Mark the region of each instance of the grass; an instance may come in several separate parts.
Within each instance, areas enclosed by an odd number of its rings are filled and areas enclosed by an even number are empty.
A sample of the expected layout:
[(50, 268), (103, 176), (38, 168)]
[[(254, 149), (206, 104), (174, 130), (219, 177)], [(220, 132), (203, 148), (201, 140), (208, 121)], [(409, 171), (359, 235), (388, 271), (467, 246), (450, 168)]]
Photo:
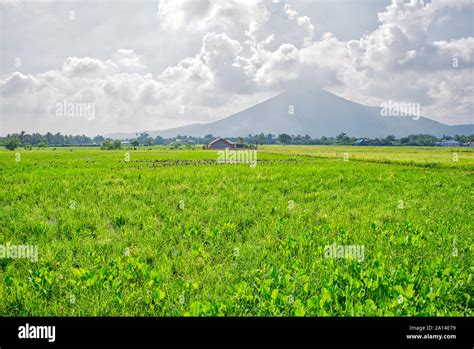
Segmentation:
[[(216, 151), (174, 150), (160, 147), (104, 151), (93, 148), (68, 148), (0, 151), (0, 243), (38, 245), (39, 260), (0, 258), (0, 315), (43, 315), (194, 316), (232, 315), (239, 316), (432, 316), (472, 316), (473, 188), (474, 151), (469, 149), (382, 147), (264, 146), (259, 150), (257, 167), (244, 164), (216, 164)], [(365, 260), (325, 258), (325, 247), (335, 242), (340, 245), (364, 245)], [(458, 161), (453, 161), (452, 152), (458, 152)], [(350, 161), (342, 161), (347, 151)], [(20, 161), (15, 161), (15, 153), (20, 153)], [(124, 161), (127, 152), (131, 161)]]

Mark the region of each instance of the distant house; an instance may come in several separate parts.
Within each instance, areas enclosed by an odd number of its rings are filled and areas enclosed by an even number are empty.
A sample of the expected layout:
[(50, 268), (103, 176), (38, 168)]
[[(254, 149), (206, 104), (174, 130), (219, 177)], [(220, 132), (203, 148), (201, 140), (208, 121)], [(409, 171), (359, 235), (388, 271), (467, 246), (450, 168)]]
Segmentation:
[(438, 146), (461, 146), (461, 143), (457, 141), (453, 140), (444, 140), (440, 142), (435, 142), (434, 144)]
[(121, 141), (121, 144), (124, 145), (129, 145), (132, 143), (130, 141), (126, 140), (125, 141)]
[(217, 138), (208, 144), (207, 149), (227, 149), (225, 148), (231, 149), (235, 148), (235, 143), (234, 143), (230, 141), (219, 137), (220, 138)]
[(474, 147), (474, 141), (469, 141), (465, 143), (464, 142), (463, 146), (468, 147)]
[(362, 138), (360, 139), (359, 139), (353, 144), (358, 145), (368, 145), (369, 143), (367, 139)]
[(218, 137), (207, 145), (206, 149), (236, 149), (253, 148), (243, 143), (235, 143), (233, 142), (220, 137)]

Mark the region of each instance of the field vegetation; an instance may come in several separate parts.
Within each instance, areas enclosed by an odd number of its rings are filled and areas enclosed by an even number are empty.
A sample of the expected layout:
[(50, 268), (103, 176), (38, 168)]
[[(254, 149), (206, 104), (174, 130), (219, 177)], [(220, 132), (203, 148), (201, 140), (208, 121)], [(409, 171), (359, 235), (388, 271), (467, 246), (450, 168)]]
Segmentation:
[[(170, 149), (164, 146), (129, 148), (110, 150), (77, 147), (0, 150), (0, 244), (38, 245), (38, 262), (23, 258), (0, 258), (0, 314), (7, 316), (108, 316), (412, 316), (472, 316), (473, 190), (474, 150), (466, 148), (450, 148), (319, 146), (266, 146), (259, 147), (257, 167), (246, 164), (216, 164), (216, 151)], [(326, 258), (325, 248), (334, 244), (364, 246), (364, 259)]]

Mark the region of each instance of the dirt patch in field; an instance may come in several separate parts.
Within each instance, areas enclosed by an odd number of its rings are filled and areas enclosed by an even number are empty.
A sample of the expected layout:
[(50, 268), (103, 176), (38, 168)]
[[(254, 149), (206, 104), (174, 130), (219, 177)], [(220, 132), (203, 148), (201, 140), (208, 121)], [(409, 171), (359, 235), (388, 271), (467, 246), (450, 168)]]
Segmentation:
[[(156, 159), (154, 160), (136, 160), (128, 162), (121, 160), (118, 162), (123, 163), (128, 163), (136, 165), (143, 165), (150, 168), (168, 167), (175, 166), (187, 166), (210, 165), (217, 165), (221, 166), (230, 165), (250, 165), (244, 162), (240, 163), (223, 163), (225, 164), (219, 163), (215, 160), (204, 159), (194, 160), (160, 160)], [(302, 161), (292, 158), (288, 159), (269, 160), (267, 159), (257, 160), (258, 164), (286, 163), (297, 163)]]

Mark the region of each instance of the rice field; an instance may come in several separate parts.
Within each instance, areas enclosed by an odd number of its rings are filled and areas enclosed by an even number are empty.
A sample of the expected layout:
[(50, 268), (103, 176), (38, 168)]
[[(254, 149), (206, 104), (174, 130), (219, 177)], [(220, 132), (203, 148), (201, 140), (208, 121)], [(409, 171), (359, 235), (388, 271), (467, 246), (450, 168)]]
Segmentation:
[(454, 316), (472, 316), (474, 149), (463, 148), (293, 146), (261, 146), (258, 151), (257, 165), (218, 163), (216, 151), (159, 147), (107, 151), (96, 148), (61, 148), (0, 150), (0, 313), (4, 316)]

